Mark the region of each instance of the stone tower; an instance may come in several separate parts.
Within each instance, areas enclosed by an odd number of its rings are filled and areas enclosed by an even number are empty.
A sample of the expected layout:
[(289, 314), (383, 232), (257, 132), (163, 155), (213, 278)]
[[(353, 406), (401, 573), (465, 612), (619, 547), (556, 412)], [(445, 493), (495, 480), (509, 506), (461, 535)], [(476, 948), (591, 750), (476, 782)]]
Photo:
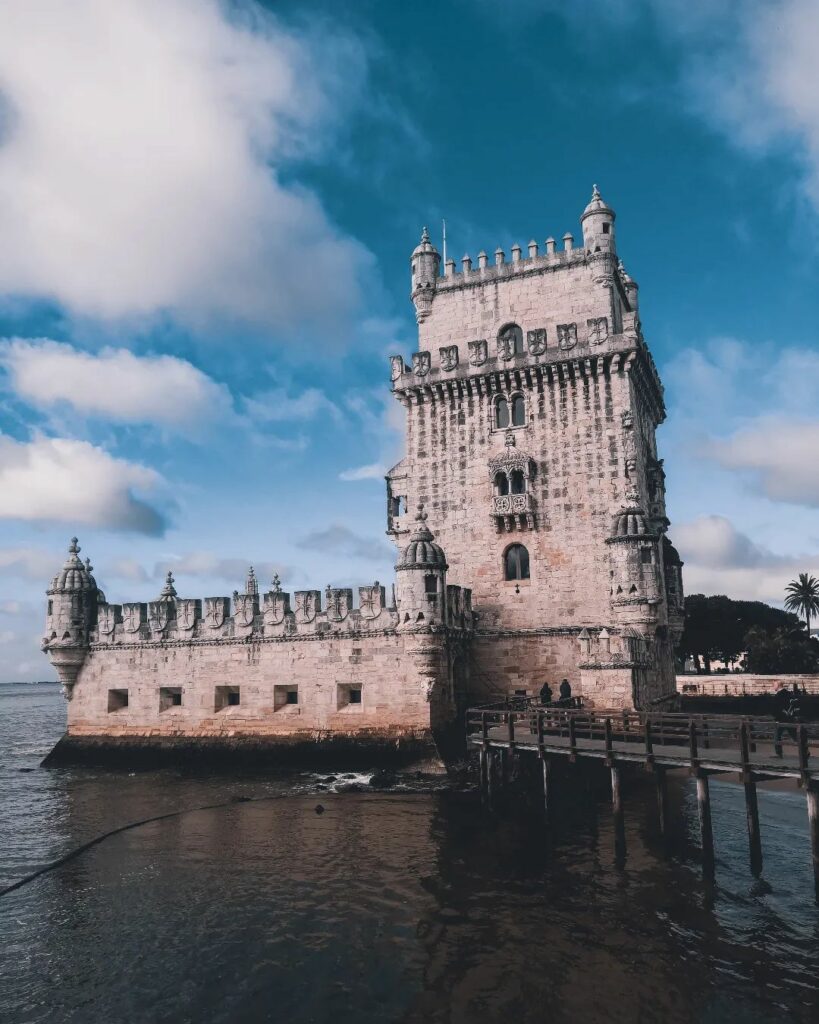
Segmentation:
[(92, 567), (88, 559), (83, 563), (79, 556), (80, 549), (77, 537), (72, 537), (69, 547), (68, 556), (62, 568), (53, 579), (47, 591), (47, 617), (45, 634), (42, 645), (57, 670), (66, 695), (70, 699), (73, 687), (88, 650), (91, 631), (97, 622), (98, 607), (105, 599), (92, 574)]
[(637, 287), (617, 257), (614, 214), (596, 187), (581, 217), (583, 246), (566, 232), (562, 252), (549, 237), (542, 253), (537, 242), (512, 247), (510, 261), (500, 248), (491, 267), (485, 253), (479, 253), (477, 268), (466, 255), (459, 273), (450, 259), (440, 276), (440, 258), (426, 231), (411, 258), (411, 299), (415, 307), (420, 342), (408, 366), (400, 355), (391, 357), (392, 392), (406, 410), (406, 457), (388, 473), (388, 531), (402, 548), (411, 527), (405, 509), (424, 503), (447, 557), (451, 582), (471, 587), (478, 620), (472, 679), (482, 681), (485, 694), (538, 690), (541, 683), (566, 677), (596, 703), (643, 705), (673, 692), (673, 645), (680, 638), (682, 587), (678, 556), (664, 536), (667, 526), (662, 462), (657, 457), (655, 431), (665, 416), (662, 388), (637, 315)]

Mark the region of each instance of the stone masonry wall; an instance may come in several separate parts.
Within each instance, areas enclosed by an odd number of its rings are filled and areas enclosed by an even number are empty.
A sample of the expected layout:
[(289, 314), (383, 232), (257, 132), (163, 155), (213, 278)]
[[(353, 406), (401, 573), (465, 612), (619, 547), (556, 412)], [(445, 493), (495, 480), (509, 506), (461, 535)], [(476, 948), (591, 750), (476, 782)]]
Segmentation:
[[(68, 703), (68, 735), (197, 736), (270, 736), (333, 731), (337, 733), (377, 732), (383, 735), (422, 734), (437, 724), (436, 717), (445, 717), (451, 696), (446, 655), (446, 636), (430, 634), (385, 635), (249, 642), (172, 643), (91, 648)], [(161, 707), (162, 689), (181, 688), (182, 705)], [(109, 711), (109, 690), (127, 690), (128, 706)], [(231, 707), (218, 687), (239, 688), (240, 704)], [(349, 687), (361, 688), (361, 703), (349, 703)], [(298, 704), (286, 703), (287, 688), (298, 689)]]

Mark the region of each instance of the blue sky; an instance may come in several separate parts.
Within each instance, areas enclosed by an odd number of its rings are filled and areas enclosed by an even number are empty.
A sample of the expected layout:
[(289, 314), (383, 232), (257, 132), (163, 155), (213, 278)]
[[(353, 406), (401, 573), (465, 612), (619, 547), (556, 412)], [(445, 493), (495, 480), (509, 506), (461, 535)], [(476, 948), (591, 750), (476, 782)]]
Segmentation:
[(453, 257), (579, 231), (578, 219), (595, 181), (618, 215), (618, 247), (640, 290), (643, 326), (665, 382), (669, 417), (659, 436), (668, 474), (671, 533), (686, 562), (686, 589), (779, 601), (784, 583), (798, 571), (819, 571), (819, 256), (819, 7), (808, 0), (646, 0), (377, 2), (146, 0), (9, 0), (0, 43), (0, 680), (51, 676), (39, 649), (46, 584), (75, 532), (110, 600), (150, 599), (170, 566), (184, 597), (232, 592), (252, 560), (265, 584), (277, 569), (289, 588), (391, 580), (392, 549), (384, 536), (383, 471), (400, 457), (400, 419), (388, 396), (387, 355), (414, 350), (407, 260), (424, 223), (437, 235), (444, 216)]

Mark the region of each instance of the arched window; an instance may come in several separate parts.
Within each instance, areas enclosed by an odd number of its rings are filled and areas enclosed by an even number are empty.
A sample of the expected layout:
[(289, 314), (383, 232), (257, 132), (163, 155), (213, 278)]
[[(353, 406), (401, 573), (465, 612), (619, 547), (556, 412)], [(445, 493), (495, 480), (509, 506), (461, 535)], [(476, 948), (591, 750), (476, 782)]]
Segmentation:
[(506, 550), (504, 558), (504, 574), (506, 580), (521, 580), (530, 578), (529, 567), (529, 554), (527, 548), (520, 544), (513, 544)]
[(509, 494), (509, 482), (505, 472), (501, 471), (496, 473), (494, 480), (495, 494), (498, 496), (503, 496)]
[(521, 494), (525, 493), (525, 479), (523, 471), (520, 469), (516, 469), (511, 472), (511, 494)]
[(521, 426), (525, 424), (525, 409), (524, 400), (522, 395), (516, 395), (512, 397), (511, 408), (511, 421), (513, 426)]
[(495, 415), (496, 427), (501, 428), (508, 427), (510, 422), (509, 406), (505, 397), (501, 396), (496, 400)]

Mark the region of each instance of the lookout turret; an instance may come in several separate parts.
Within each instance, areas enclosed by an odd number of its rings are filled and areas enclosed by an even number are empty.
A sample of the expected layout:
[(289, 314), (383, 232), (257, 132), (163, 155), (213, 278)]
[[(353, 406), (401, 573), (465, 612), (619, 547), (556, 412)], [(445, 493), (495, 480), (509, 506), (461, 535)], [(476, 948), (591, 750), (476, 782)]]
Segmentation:
[(47, 592), (48, 599), (46, 633), (43, 639), (43, 647), (56, 669), (69, 698), (79, 670), (85, 658), (89, 642), (89, 631), (96, 625), (98, 605), (106, 599), (96, 584), (89, 559), (83, 563), (79, 556), (80, 549), (77, 538), (73, 537), (70, 542), (68, 556), (61, 570), (55, 575)]
[(419, 245), (414, 249), (411, 258), (411, 298), (416, 310), (416, 319), (419, 324), (428, 316), (431, 309), (432, 301), (440, 271), (440, 255), (431, 242), (428, 230), (424, 227)]
[(443, 549), (434, 540), (434, 536), (426, 524), (427, 516), (423, 506), (419, 504), (415, 527), (405, 548), (396, 565), (397, 578), (396, 597), (401, 627), (408, 628), (436, 623), (444, 625), (446, 613), (446, 574), (448, 567)]
[(615, 213), (603, 200), (596, 184), (593, 187), (592, 196), (580, 219), (582, 227), (584, 247), (588, 253), (603, 252), (616, 253), (615, 234)]

